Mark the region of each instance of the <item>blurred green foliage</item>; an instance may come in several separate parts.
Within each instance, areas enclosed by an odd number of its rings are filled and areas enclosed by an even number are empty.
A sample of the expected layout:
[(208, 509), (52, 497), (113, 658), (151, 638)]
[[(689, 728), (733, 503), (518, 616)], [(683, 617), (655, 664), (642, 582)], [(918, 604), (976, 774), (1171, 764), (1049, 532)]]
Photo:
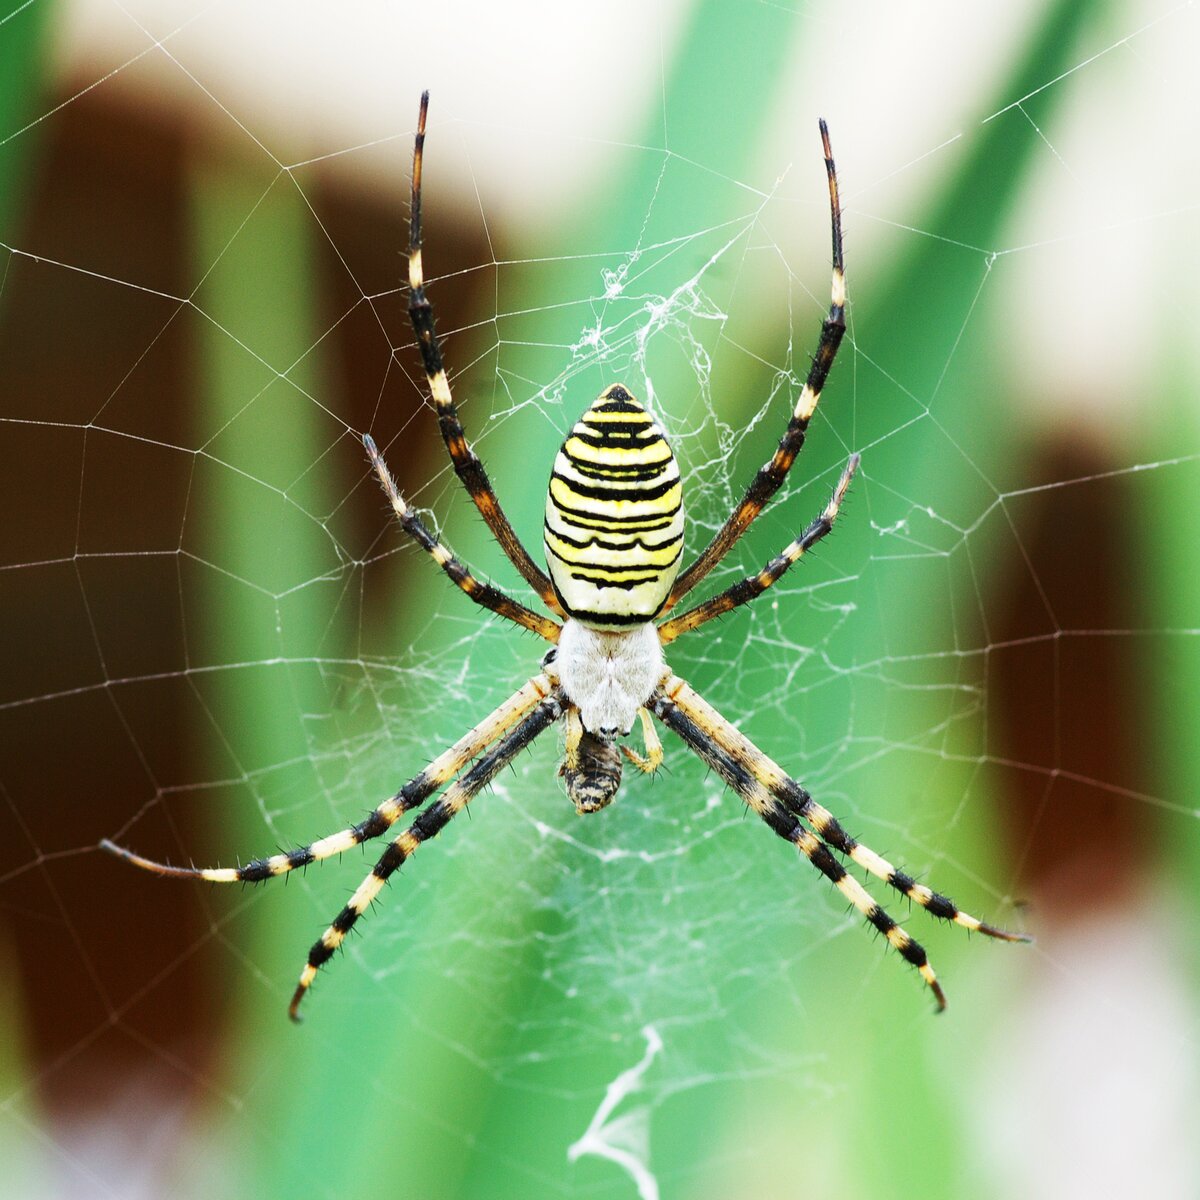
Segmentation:
[[(642, 1057), (640, 1021), (683, 1013), (673, 1052), (694, 1059), (696, 1080), (659, 1099), (652, 1167), (669, 1195), (713, 1195), (696, 1164), (733, 1162), (730, 1172), (774, 1189), (801, 1178), (848, 1193), (957, 1197), (984, 1187), (959, 1151), (970, 1134), (940, 1065), (949, 1053), (969, 1072), (970, 1031), (928, 1018), (899, 962), (872, 972), (880, 1006), (847, 1005), (803, 945), (817, 917), (779, 952), (788, 963), (744, 982), (764, 948), (724, 934), (706, 943), (696, 930), (728, 916), (730, 860), (744, 849), (733, 836), (724, 851), (698, 841), (689, 862), (668, 866), (672, 886), (692, 870), (696, 891), (674, 909), (630, 893), (608, 946), (588, 944), (599, 923), (560, 918), (603, 902), (610, 867), (592, 854), (575, 874), (502, 841), (513, 830), (482, 822), (448, 832), (456, 855), (428, 848), (386, 897), (388, 936), (362, 954), (368, 970), (336, 959), (311, 996), (305, 1031), (291, 1029), (282, 1014), (305, 951), (368, 866), (356, 857), (302, 889), (275, 889), (232, 918), (230, 961), (247, 960), (269, 985), (226, 996), (227, 1066), (246, 1114), (214, 1107), (211, 1139), (224, 1152), (191, 1159), (188, 1194), (215, 1191), (498, 1198), (561, 1194), (629, 1195), (629, 1179), (594, 1157), (568, 1166), (564, 1150), (586, 1129), (600, 1097), (578, 1081), (613, 1080)], [(195, 731), (196, 778), (240, 778), (220, 815), (227, 846), (257, 847), (266, 807), (302, 842), (351, 816), (312, 799), (329, 793), (323, 753), (347, 776), (341, 798), (382, 796), (413, 774), (446, 740), (445, 711), (428, 703), (417, 674), (389, 754), (352, 712), (325, 726), (329, 697), (371, 686), (377, 664), (358, 661), (359, 607), (338, 601), (326, 523), (358, 448), (318, 400), (334, 386), (324, 364), (316, 300), (315, 223), (287, 173), (227, 161), (195, 175), (194, 216), (197, 305), (214, 322), (200, 350), (202, 405), (196, 416), (196, 494), (206, 499), (193, 539), (192, 667), (239, 664), (196, 681), (213, 726)], [(974, 422), (975, 465), (1002, 478), (1020, 445), (1000, 406), (937, 403), (993, 368), (985, 333), (954, 346), (989, 264), (961, 247), (996, 245), (1023, 187), (1032, 153), (1068, 89), (1047, 89), (1030, 106), (1030, 120), (995, 121), (978, 132), (923, 224), (948, 240), (910, 239), (903, 259), (881, 267), (848, 259), (853, 321), (869, 324), (873, 363), (851, 380), (846, 345), (809, 448), (815, 480), (802, 499), (815, 509), (849, 448), (884, 442), (863, 469), (906, 495), (935, 494), (945, 511), (978, 511), (978, 477), (945, 451), (959, 421)], [(803, 10), (706, 0), (697, 5), (638, 144), (669, 145), (678, 160), (719, 161), (731, 180), (750, 175), (757, 117), (784, 88)], [(680, 229), (717, 231), (746, 216), (733, 189), (706, 188), (649, 153), (628, 156), (629, 177), (610, 181), (613, 201), (588, 214), (590, 245), (627, 248)], [(952, 646), (962, 618), (943, 602), (948, 584), (968, 586), (970, 572), (877, 564), (878, 583), (861, 589), (856, 619), (829, 632), (823, 645), (841, 663), (882, 659), (915, 630), (933, 646)], [(502, 296), (500, 307), (529, 313), (540, 343), (520, 360), (529, 378), (568, 376), (578, 409), (608, 381), (602, 363), (566, 368), (557, 359), (579, 334), (579, 312), (560, 300), (594, 292), (595, 261), (579, 258), (573, 222), (513, 252), (556, 260), (518, 300)], [(980, 112), (1060, 75), (1075, 60), (1079, 31), (1104, 8), (1057, 0)], [(396, 644), (434, 660), (462, 649), (459, 623), (428, 619), (446, 585), (414, 555), (406, 593), (389, 601)], [(1163, 565), (1185, 560), (1199, 533), (1180, 523), (1151, 537), (1152, 598), (1161, 628), (1192, 626), (1200, 597)], [(840, 785), (886, 824), (931, 777), (918, 756), (861, 763)], [(504, 422), (486, 432), (488, 465), (499, 479), (553, 459), (561, 422)], [(665, 981), (643, 981), (637, 1002), (610, 1021), (622, 968), (621, 922), (659, 922)], [(896, 715), (883, 686), (859, 691), (856, 729), (938, 728), (944, 695), (909, 688)], [(971, 730), (950, 713), (947, 760), (927, 818), (951, 822), (977, 779)], [(814, 889), (801, 863), (792, 889), (779, 896), (780, 870), (735, 869), (748, 937), (763, 914), (809, 905)], [(796, 1162), (765, 1169), (740, 1142), (758, 1109), (768, 1124), (798, 1110)], [(670, 775), (624, 804), (696, 806), (704, 773), (673, 746)], [(572, 819), (554, 788), (551, 738), (516, 769), (552, 822)], [(678, 658), (698, 687), (728, 701), (727, 658), (680, 646)], [(794, 769), (797, 722), (757, 712), (746, 730)], [(852, 506), (838, 537), (837, 559), (851, 572), (871, 559), (870, 528)], [(696, 393), (695, 359), (682, 352), (654, 364), (658, 397)], [(990, 879), (988, 828), (964, 820), (954, 828), (954, 855)], [(743, 393), (723, 385), (710, 398), (720, 417), (738, 429), (763, 401), (756, 376)], [(746, 474), (769, 454), (785, 414), (780, 397), (737, 454)], [(891, 390), (936, 399), (918, 438), (897, 438)], [(17, 128), (38, 75), (0, 70), (0, 116)], [(534, 486), (501, 490), (517, 530), (537, 530), (545, 494)], [(475, 670), (519, 662), (506, 631), (490, 629), (471, 644)], [(664, 856), (679, 826), (613, 810), (624, 831), (644, 831), (648, 852)], [(795, 314), (796, 328), (763, 327), (761, 346), (815, 342), (821, 306)], [(455, 524), (453, 545), (466, 561), (494, 564), (497, 556), (481, 524)], [(1171, 792), (1185, 794), (1196, 764), (1190, 729), (1174, 729)], [(483, 679), (460, 716), (464, 729), (521, 679)], [(602, 984), (567, 1003), (547, 964), (579, 963), (579, 981)], [(420, 945), (452, 945), (435, 970), (404, 949), (406, 928)], [(488, 382), (476, 379), (468, 433), (477, 438), (487, 419)], [(837, 687), (806, 698), (814, 745)], [(776, 618), (788, 642), (803, 643), (809, 606)], [(854, 974), (873, 952), (844, 937), (839, 968)], [(1194, 688), (1197, 663), (1162, 662), (1179, 692)], [(751, 538), (743, 562), (755, 566), (777, 549), (768, 532)], [(1159, 508), (1187, 506), (1164, 470)], [(588, 849), (605, 844), (600, 825), (570, 831)], [(944, 969), (964, 952), (944, 938), (933, 958)], [(678, 963), (689, 951), (699, 957), (692, 991)], [(361, 743), (375, 748), (359, 762), (335, 749)], [(779, 853), (762, 829), (744, 843)], [(796, 1062), (798, 1083), (781, 1079), (778, 1062)], [(812, 1110), (828, 1094), (845, 1100), (823, 1114)], [(711, 427), (694, 444), (717, 455)], [(454, 936), (470, 903), (470, 938)], [(352, 664), (331, 683), (329, 662)], [(862, 1136), (837, 1127), (851, 1113)]]
[[(455, 939), (453, 973), (398, 969), (384, 976), (385, 998), (366, 1009), (376, 1020), (350, 1019), (362, 979), (335, 961), (336, 982), (315, 989), (301, 1055), (269, 1101), (278, 1142), (254, 1142), (250, 1172), (288, 1195), (333, 1178), (341, 1195), (367, 1194), (389, 1169), (409, 1195), (525, 1197), (536, 1179), (621, 1193), (612, 1165), (584, 1158), (565, 1183), (564, 1149), (587, 1127), (596, 1099), (572, 1092), (573, 1079), (614, 1079), (642, 1055), (636, 1024), (610, 1025), (605, 991), (578, 999), (572, 1018), (597, 1031), (594, 1046), (563, 1053), (541, 1044), (564, 1018), (561, 995), (543, 987), (537, 896), (547, 888), (602, 892), (607, 877), (597, 862), (593, 879), (558, 879), (544, 858), (513, 866), (503, 854), (477, 868), (495, 873), (487, 890), (497, 911), (473, 913), (469, 938)], [(281, 503), (320, 513), (309, 465), (320, 458), (312, 364), (302, 361), (316, 334), (305, 293), (311, 231), (297, 197), (276, 186), (259, 207), (222, 165), (220, 186), (200, 188), (198, 262), (220, 262), (202, 300), (221, 328), (256, 331), (259, 342), (239, 350), (219, 332), (206, 353), (212, 419), (222, 428), (212, 452), (262, 480), (268, 455)], [(859, 1120), (920, 1148), (936, 1138), (937, 1155), (870, 1150), (838, 1168), (852, 1194), (881, 1190), (960, 1196), (965, 1178), (954, 1104), (930, 1066), (947, 1032), (934, 1020), (906, 1021), (904, 1037), (890, 1041), (873, 1008), (842, 1013), (800, 962), (785, 985), (812, 991), (810, 1027), (838, 1027), (837, 1075), (858, 1097)], [(711, 160), (716, 145), (729, 178), (750, 172), (757, 116), (784, 83), (799, 16), (781, 8), (699, 4), (664, 85), (671, 151), (681, 159)], [(911, 393), (931, 397), (988, 264), (958, 246), (926, 238), (889, 272), (850, 260), (855, 319), (871, 322), (873, 355)], [(975, 247), (996, 243), (1039, 136), (1029, 121), (998, 121), (982, 129), (926, 224)], [(632, 246), (681, 229), (714, 229), (741, 214), (717, 207), (729, 191), (704, 187), (648, 154), (631, 157), (637, 173), (611, 182), (611, 194), (629, 199), (588, 214), (595, 246)], [(226, 507), (212, 527), (214, 561), (278, 594), (287, 583), (263, 568), (273, 562), (303, 581), (319, 574), (318, 558), (264, 522), (252, 485), (225, 471)], [(746, 1095), (699, 1087), (682, 1090), (655, 1114), (654, 1169), (661, 1179), (678, 1177), (709, 1155)], [(246, 714), (236, 725), (248, 740), (237, 758), (260, 764), (304, 762), (305, 730), (280, 728), (277, 671), (225, 674), (218, 703)], [(574, 231), (565, 227), (526, 252), (563, 261), (543, 276), (546, 294), (527, 291), (507, 306), (531, 313), (542, 346), (565, 346), (578, 336), (579, 313), (556, 302), (593, 290), (594, 262), (572, 260)], [(387, 922), (423, 929), (422, 943), (456, 934), (437, 897), (487, 856), (482, 848), (452, 861), (433, 848), (414, 865), (424, 885), (418, 893), (407, 876), (388, 898)], [(1022, 95), (1068, 67), (1087, 7), (1063, 1), (1051, 7), (998, 96)], [(947, 582), (935, 573), (892, 573), (881, 630), (922, 624), (932, 644), (952, 644), (954, 613), (940, 604)], [(267, 920), (265, 904), (255, 905), (251, 955), (269, 976), (290, 981), (320, 914), (285, 912), (277, 899)], [(215, 576), (210, 631), (224, 661), (266, 662), (287, 651), (273, 639), (230, 652), (229, 631), (270, 628), (252, 609), (264, 598)], [(261, 992), (249, 991), (232, 1000), (230, 1039), (240, 1066), (297, 1054), (298, 1036), (280, 1020), (263, 1021)], [(511, 423), (487, 431), (486, 455), (501, 480), (516, 462), (550, 462), (561, 434), (553, 423)], [(804, 1030), (775, 1023), (786, 994), (760, 983), (761, 1018), (741, 1016), (753, 1036), (788, 1060), (816, 1051)], [(897, 488), (915, 492), (946, 463), (944, 444), (925, 436), (878, 465)], [(907, 783), (893, 763), (858, 772), (851, 786), (885, 816), (928, 778), (923, 766)], [(674, 1047), (699, 1038), (698, 1072), (742, 1069), (735, 1040), (720, 1047), (719, 1017), (691, 1014)], [(862, 446), (895, 428), (895, 417), (861, 379), (853, 402), (854, 436)], [(719, 977), (745, 969), (736, 943), (716, 938), (696, 974), (697, 997)], [(694, 361), (683, 353), (654, 367), (660, 397), (695, 390)], [(518, 530), (540, 524), (540, 488), (504, 489), (503, 499)], [(830, 640), (849, 660), (887, 651), (865, 634), (866, 612)], [(670, 779), (653, 791), (653, 803), (673, 803), (702, 773), (674, 754)], [(468, 562), (496, 558), (482, 525), (455, 527), (454, 544)], [(1011, 425), (991, 406), (985, 445), (995, 464), (1016, 451)], [(777, 902), (775, 878), (744, 878), (737, 902), (749, 914)], [(956, 829), (955, 853), (987, 875), (986, 830)], [(558, 962), (588, 959), (593, 923), (559, 933)], [(542, 1057), (534, 1097), (487, 1064), (530, 1062)], [(678, 906), (652, 915), (684, 942), (692, 938), (698, 911)], [(721, 388), (719, 411), (736, 426), (762, 399)], [(457, 626), (434, 622), (423, 636), (425, 653), (456, 653)], [(595, 365), (570, 378), (571, 403), (582, 404), (608, 380)], [(948, 814), (972, 785), (965, 765), (940, 773)], [(843, 558), (866, 559), (869, 532), (851, 518), (840, 538)], [(956, 354), (947, 388), (978, 369), (986, 347), (974, 343)], [(779, 420), (764, 421), (744, 452), (750, 467), (770, 452)], [(975, 480), (959, 465), (937, 497), (952, 511)], [(411, 747), (437, 743), (441, 725), (413, 716), (403, 731)], [(545, 746), (518, 773), (541, 791), (553, 767)], [(228, 813), (237, 844), (253, 845), (257, 809)], [(716, 885), (726, 870), (721, 858), (695, 854), (689, 868)], [(253, 207), (252, 222), (236, 234), (257, 242), (220, 257), (234, 222)], [(345, 1063), (375, 1063), (376, 1090), (364, 1096)], [(377, 782), (389, 789), (420, 764), (407, 752)], [(805, 312), (798, 332), (766, 330), (763, 337), (815, 338), (818, 314)], [(828, 407), (849, 405), (845, 362), (829, 387)], [(699, 686), (716, 685), (723, 668), (700, 660), (691, 672)], [(907, 718), (917, 729), (938, 724), (909, 692)], [(297, 645), (324, 637), (292, 613), (288, 625)], [(671, 997), (645, 983), (644, 1006), (670, 1014)], [(365, 953), (370, 961), (405, 951), (403, 934)], [(789, 735), (759, 718), (750, 731), (770, 745)], [(410, 586), (425, 591), (441, 584), (414, 560)], [(1040, 97), (1036, 119), (1049, 124), (1062, 88)], [(313, 672), (302, 663), (287, 670), (289, 687), (303, 691)], [(799, 609), (780, 624), (799, 643), (808, 613)], [(500, 973), (486, 961), (492, 937), (508, 941)], [(887, 722), (868, 699), (856, 718), (867, 729)], [(800, 870), (787, 905), (808, 903), (809, 882)], [(397, 597), (398, 637), (413, 636), (403, 617), (413, 600)], [(504, 838), (506, 831), (479, 827), (446, 837)], [(645, 145), (665, 142), (656, 116), (639, 139)], [(477, 438), (487, 417), (477, 399), (467, 412)], [(336, 904), (349, 882), (340, 877), (319, 890)], [(484, 1013), (468, 980), (490, 980)], [(748, 554), (766, 556), (776, 548), (757, 538)], [(471, 1154), (447, 1152), (466, 1131)], [(769, 1080), (763, 1092), (780, 1102), (779, 1081)], [(671, 826), (648, 849), (662, 853)], [(824, 465), (837, 463), (835, 447), (824, 447)], [(598, 846), (605, 830), (578, 834)], [(444, 1122), (450, 1138), (430, 1135)]]

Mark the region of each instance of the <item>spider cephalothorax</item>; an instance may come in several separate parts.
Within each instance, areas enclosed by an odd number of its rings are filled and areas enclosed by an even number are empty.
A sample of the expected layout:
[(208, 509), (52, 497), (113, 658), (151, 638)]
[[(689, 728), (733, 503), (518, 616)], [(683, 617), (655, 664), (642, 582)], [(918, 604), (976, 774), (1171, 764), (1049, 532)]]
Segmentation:
[(570, 707), (562, 772), (569, 794), (579, 813), (595, 812), (613, 800), (620, 783), (622, 753), (643, 770), (652, 772), (662, 759), (652, 724), (643, 722), (650, 759), (644, 759), (625, 745), (617, 751), (616, 738), (630, 734), (634, 721), (649, 701), (664, 672), (664, 661), (657, 629), (649, 621), (618, 630), (596, 629), (571, 616), (564, 622), (557, 647), (548, 654), (543, 664), (548, 675), (555, 679)]
[[(104, 840), (104, 849), (157, 874), (225, 882), (263, 880), (327, 858), (380, 835), (440, 790), (442, 795), (393, 838), (378, 862), (310, 951), (288, 1010), (293, 1018), (315, 977), (392, 874), (540, 734), (561, 718), (567, 727), (562, 775), (579, 814), (594, 813), (608, 805), (621, 785), (622, 755), (643, 772), (654, 773), (664, 757), (651, 716), (673, 731), (731, 787), (777, 835), (791, 843), (921, 975), (943, 1007), (945, 997), (924, 951), (848, 872), (843, 857), (939, 918), (1001, 940), (1029, 940), (976, 919), (851, 837), (829, 811), (664, 665), (662, 646), (761, 595), (832, 528), (859, 461), (851, 455), (823, 511), (766, 566), (676, 617), (666, 615), (724, 558), (781, 485), (799, 451), (844, 333), (845, 290), (837, 180), (825, 122), (820, 123), (830, 197), (833, 257), (831, 301), (810, 370), (774, 456), (764, 464), (723, 526), (682, 575), (683, 513), (679, 469), (660, 427), (622, 385), (609, 386), (572, 429), (555, 460), (547, 498), (544, 534), (549, 576), (532, 561), (499, 505), (482, 464), (466, 440), (447, 379), (424, 281), (421, 247), (421, 179), (428, 93), (422, 99), (414, 149), (409, 263), (410, 313), (441, 432), (456, 472), (507, 556), (559, 623), (476, 578), (406, 505), (370, 435), (363, 435), (369, 458), (400, 524), (472, 601), (554, 643), (539, 673), (361, 822), (310, 844), (231, 868), (182, 868), (151, 861)], [(646, 754), (619, 743), (640, 718)]]

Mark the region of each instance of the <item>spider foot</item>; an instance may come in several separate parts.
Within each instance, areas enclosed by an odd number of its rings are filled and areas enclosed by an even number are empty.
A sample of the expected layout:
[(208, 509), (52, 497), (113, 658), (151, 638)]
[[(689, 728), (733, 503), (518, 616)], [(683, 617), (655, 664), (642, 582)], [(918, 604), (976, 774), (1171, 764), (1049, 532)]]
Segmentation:
[(1011, 931), (981, 921), (976, 931), (989, 937), (1008, 942), (1014, 943), (1031, 944), (1036, 940), (1031, 934)]
[(654, 728), (650, 714), (644, 707), (639, 710), (644, 743), (646, 750), (645, 756), (623, 743), (619, 749), (627, 760), (643, 773), (653, 775), (663, 763), (664, 754), (661, 742)]

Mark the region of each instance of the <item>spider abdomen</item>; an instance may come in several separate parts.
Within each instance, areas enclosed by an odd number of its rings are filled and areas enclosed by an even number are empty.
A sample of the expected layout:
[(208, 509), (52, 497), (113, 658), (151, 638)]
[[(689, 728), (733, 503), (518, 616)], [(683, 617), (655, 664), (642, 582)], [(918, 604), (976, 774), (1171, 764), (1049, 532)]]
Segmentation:
[(550, 578), (566, 613), (596, 628), (620, 628), (647, 622), (660, 611), (678, 571), (683, 542), (683, 511), (679, 469), (660, 426), (621, 385), (610, 385), (576, 424), (557, 455), (550, 482), (545, 515), (544, 541)]

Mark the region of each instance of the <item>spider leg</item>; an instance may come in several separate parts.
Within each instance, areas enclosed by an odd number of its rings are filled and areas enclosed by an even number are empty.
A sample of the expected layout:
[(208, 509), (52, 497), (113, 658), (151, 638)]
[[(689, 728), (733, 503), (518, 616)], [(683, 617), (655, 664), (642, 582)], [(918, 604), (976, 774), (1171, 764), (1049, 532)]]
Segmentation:
[(565, 716), (565, 729), (564, 760), (559, 773), (564, 776), (568, 771), (574, 772), (579, 769), (579, 752), (584, 734), (584, 728), (579, 710), (573, 703), (567, 710)]
[(370, 435), (365, 433), (363, 440), (373, 467), (400, 523), (407, 533), (430, 554), (452, 581), (475, 603), (535, 633), (551, 642), (557, 642), (562, 627), (550, 618), (529, 609), (492, 585), (479, 581), (465, 564), (455, 557), (448, 547), (434, 536), (403, 499), (387, 466)]
[(883, 909), (845, 868), (824, 843), (803, 825), (799, 817), (779, 802), (744, 763), (709, 735), (707, 728), (689, 714), (692, 709), (703, 713), (695, 704), (699, 697), (684, 681), (673, 675), (665, 679), (652, 696), (648, 707), (667, 727), (671, 729), (744, 800), (777, 835), (793, 844), (887, 940), (905, 960), (915, 967), (934, 994), (939, 1010), (946, 1007), (945, 997), (925, 950)]
[(300, 848), (254, 860), (238, 868), (200, 868), (175, 866), (145, 858), (104, 838), (99, 847), (139, 868), (164, 876), (225, 883), (262, 881), (341, 853), (381, 835), (405, 813), (417, 807), (457, 775), (465, 765), (531, 713), (554, 692), (554, 682), (545, 675), (536, 676), (359, 823)]
[(831, 303), (808, 375), (786, 430), (773, 457), (761, 467), (741, 501), (720, 530), (696, 560), (679, 575), (661, 612), (666, 613), (701, 581), (724, 557), (762, 510), (781, 485), (803, 445), (809, 422), (816, 408), (845, 331), (845, 289), (840, 206), (836, 173), (826, 123), (822, 120), (820, 125), (830, 196), (833, 265), (832, 270)]
[(777, 582), (798, 559), (831, 531), (852, 478), (860, 463), (860, 455), (852, 454), (825, 509), (808, 527), (800, 537), (794, 540), (758, 573), (737, 582), (715, 597), (663, 623), (659, 628), (660, 642), (665, 645), (683, 633), (688, 632), (713, 619), (755, 599)]
[(824, 843), (804, 826), (799, 818), (783, 806), (736, 757), (708, 736), (704, 728), (691, 718), (678, 701), (684, 690), (691, 691), (678, 677), (671, 676), (657, 689), (650, 702), (651, 711), (670, 728), (740, 796), (749, 804), (766, 824), (782, 838), (791, 842), (846, 898), (907, 962), (916, 968), (935, 996), (939, 1010), (946, 1008), (946, 1000), (926, 952), (847, 871)]
[(963, 911), (949, 898), (916, 881), (913, 876), (895, 867), (886, 859), (848, 834), (830, 811), (817, 803), (805, 789), (790, 777), (782, 776), (780, 783), (773, 791), (789, 810), (807, 821), (828, 845), (849, 857), (853, 862), (929, 912), (934, 916), (995, 939), (1011, 942), (1030, 943), (1033, 939), (1031, 935), (1009, 931), (983, 921)]
[(421, 223), (421, 194), (423, 153), (429, 93), (422, 93), (413, 157), (409, 256), (410, 320), (418, 343), (427, 380), (438, 415), (439, 428), (456, 473), (491, 531), (514, 566), (552, 612), (564, 616), (547, 575), (534, 563), (503, 512), (482, 463), (467, 441), (451, 392), (435, 327), (433, 310), (424, 288)]
[(646, 753), (643, 755), (622, 743), (620, 748), (623, 755), (640, 771), (646, 774), (654, 774), (662, 764), (664, 753), (662, 744), (653, 725), (649, 711), (644, 706), (638, 710)]
[(462, 810), (475, 795), (492, 781), (498, 772), (562, 715), (566, 702), (562, 692), (557, 689), (542, 697), (538, 703), (432, 805), (417, 816), (388, 846), (375, 866), (310, 951), (289, 1006), (289, 1017), (299, 1021), (298, 1009), (321, 966), (329, 959), (393, 873), (426, 841), (437, 835), (454, 816)]
[(664, 686), (680, 685), (672, 699), (690, 721), (753, 776), (755, 780), (792, 814), (806, 821), (829, 846), (850, 858), (856, 864), (935, 916), (983, 935), (1010, 942), (1031, 942), (1029, 935), (1011, 932), (985, 922), (963, 911), (949, 898), (928, 888), (847, 833), (832, 813), (814, 800), (810, 793), (688, 686), (677, 678)]

